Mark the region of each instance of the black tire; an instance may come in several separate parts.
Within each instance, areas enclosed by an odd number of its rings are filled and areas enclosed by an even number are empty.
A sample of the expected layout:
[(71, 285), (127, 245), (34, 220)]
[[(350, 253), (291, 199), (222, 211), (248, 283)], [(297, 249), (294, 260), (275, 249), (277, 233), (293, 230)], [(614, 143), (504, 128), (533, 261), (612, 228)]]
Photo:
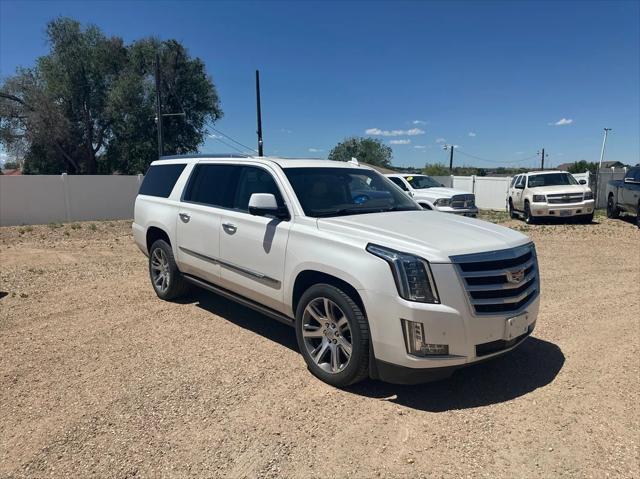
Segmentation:
[(591, 214), (583, 215), (580, 216), (579, 221), (580, 223), (587, 224), (591, 224), (593, 221), (594, 214), (592, 212)]
[(615, 200), (613, 194), (610, 194), (607, 201), (607, 217), (613, 219), (615, 219), (619, 218), (620, 211), (619, 210), (615, 202)]
[(637, 206), (636, 217), (636, 223), (638, 228), (640, 229), (640, 201)]
[[(318, 378), (334, 387), (345, 387), (360, 381), (368, 377), (369, 365), (369, 344), (370, 338), (368, 322), (362, 310), (350, 296), (337, 287), (327, 284), (316, 284), (305, 291), (300, 300), (296, 309), (296, 319), (295, 326), (298, 345), (301, 353), (311, 373)], [(315, 301), (323, 301), (327, 299), (341, 310), (348, 324), (351, 349), (351, 354), (343, 368), (335, 372), (327, 371), (333, 366), (322, 359), (328, 353), (319, 353), (319, 365), (314, 359), (310, 350), (313, 346), (312, 341), (320, 341), (315, 348), (321, 350), (321, 345), (325, 342), (331, 343), (324, 334), (320, 337), (310, 339), (303, 336), (303, 331), (310, 331), (304, 324), (311, 316), (304, 311)], [(319, 323), (321, 327), (312, 331), (319, 332), (323, 327), (322, 322), (310, 320)], [(325, 311), (323, 316), (333, 316), (333, 314)], [(328, 354), (331, 361), (333, 352), (329, 349)], [(342, 358), (346, 357), (343, 351)], [(323, 323), (325, 318), (320, 318)], [(342, 339), (347, 339), (345, 334)]]
[[(173, 300), (183, 296), (188, 292), (189, 284), (184, 278), (177, 267), (171, 246), (165, 240), (159, 239), (154, 242), (150, 248), (148, 265), (150, 278), (153, 288), (159, 298), (166, 300)], [(163, 259), (167, 260), (163, 270), (166, 274), (166, 288), (165, 285), (165, 280), (159, 281), (158, 262), (159, 258), (161, 264)]]
[(517, 214), (514, 209), (512, 199), (510, 198), (509, 197), (508, 206), (509, 215), (511, 219), (515, 219), (517, 218)]
[(534, 224), (535, 222), (535, 217), (531, 214), (530, 205), (528, 201), (525, 201), (524, 208), (524, 219), (525, 223), (530, 224)]

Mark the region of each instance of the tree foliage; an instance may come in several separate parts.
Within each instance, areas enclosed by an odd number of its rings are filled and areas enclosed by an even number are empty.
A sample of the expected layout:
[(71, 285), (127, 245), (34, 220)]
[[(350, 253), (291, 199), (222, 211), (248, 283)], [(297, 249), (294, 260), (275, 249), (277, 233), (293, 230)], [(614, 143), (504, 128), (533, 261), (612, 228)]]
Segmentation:
[(441, 163), (434, 163), (432, 164), (426, 164), (423, 170), (423, 174), (431, 176), (445, 176), (450, 174), (448, 167)]
[(81, 27), (79, 22), (65, 17), (50, 21), (46, 30), (51, 52), (37, 60), (33, 67), (20, 69), (0, 86), (0, 142), (6, 149), (25, 159), (24, 173), (58, 173), (87, 174), (119, 172), (124, 173), (142, 173), (157, 158), (154, 69), (156, 52), (160, 54), (163, 106), (164, 113), (184, 113), (184, 116), (169, 116), (164, 119), (165, 154), (193, 153), (204, 140), (207, 122), (214, 122), (222, 116), (217, 92), (200, 59), (191, 57), (183, 46), (175, 40), (141, 39), (127, 46), (119, 37), (107, 37), (95, 26)]
[(583, 173), (588, 171), (594, 174), (598, 171), (598, 163), (592, 162), (588, 162), (584, 160), (579, 161), (575, 162), (568, 167), (567, 171), (570, 173)]
[(358, 161), (381, 167), (390, 167), (393, 154), (391, 148), (377, 139), (367, 138), (350, 137), (337, 144), (329, 153), (328, 159), (336, 161), (348, 161), (355, 157)]

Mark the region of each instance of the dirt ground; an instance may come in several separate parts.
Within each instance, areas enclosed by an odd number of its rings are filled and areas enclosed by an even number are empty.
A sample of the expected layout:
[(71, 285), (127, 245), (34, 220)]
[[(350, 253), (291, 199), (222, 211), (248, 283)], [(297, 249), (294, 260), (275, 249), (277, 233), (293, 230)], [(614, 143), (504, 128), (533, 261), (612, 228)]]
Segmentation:
[(145, 259), (132, 242), (127, 221), (0, 228), (0, 477), (359, 477), (505, 477), (629, 477), (640, 477), (639, 459), (640, 423), (640, 231), (630, 222), (597, 217), (595, 224), (526, 226), (518, 220), (505, 223), (528, 233), (536, 242), (542, 277), (541, 311), (534, 336), (515, 351), (499, 359), (460, 371), (447, 381), (417, 386), (397, 386), (370, 381), (343, 391), (328, 386), (311, 377), (297, 351), (293, 329), (208, 293), (198, 292), (182, 304), (159, 301), (150, 288)]

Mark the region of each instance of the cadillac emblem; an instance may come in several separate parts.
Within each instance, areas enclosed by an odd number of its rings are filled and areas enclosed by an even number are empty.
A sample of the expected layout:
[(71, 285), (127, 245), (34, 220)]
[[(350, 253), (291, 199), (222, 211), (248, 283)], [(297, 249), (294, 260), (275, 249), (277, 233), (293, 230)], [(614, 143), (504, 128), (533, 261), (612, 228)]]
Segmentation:
[(524, 268), (519, 270), (513, 271), (507, 271), (506, 274), (507, 281), (510, 283), (518, 284), (518, 283), (522, 282), (525, 276), (525, 272)]

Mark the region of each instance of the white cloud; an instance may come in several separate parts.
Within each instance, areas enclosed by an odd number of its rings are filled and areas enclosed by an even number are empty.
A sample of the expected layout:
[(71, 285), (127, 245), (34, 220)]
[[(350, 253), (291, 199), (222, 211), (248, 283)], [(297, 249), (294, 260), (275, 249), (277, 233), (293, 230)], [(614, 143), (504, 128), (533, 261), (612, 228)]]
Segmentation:
[(573, 119), (564, 118), (565, 117), (562, 118), (556, 122), (552, 123), (549, 123), (550, 126), (558, 126), (569, 125), (573, 123)]
[(413, 119), (412, 124), (417, 125), (426, 125), (427, 122), (422, 120), (414, 120)]
[(398, 136), (413, 136), (425, 134), (425, 131), (419, 128), (414, 128), (407, 130), (382, 130), (378, 128), (370, 128), (365, 130), (365, 134), (369, 135), (378, 136), (389, 136), (393, 137)]
[(321, 152), (325, 151), (323, 149), (313, 148), (309, 148), (308, 151), (314, 153)]
[(518, 154), (516, 155), (521, 155), (525, 153), (522, 151), (518, 151), (514, 153)]
[(293, 133), (292, 132), (292, 130), (284, 128), (281, 128), (280, 131), (281, 132), (289, 134)]
[(445, 143), (446, 141), (446, 139), (444, 138), (437, 138), (436, 140), (435, 138), (435, 143)]
[(468, 135), (470, 137), (476, 137), (476, 133), (474, 132), (469, 132)]
[(398, 140), (391, 140), (390, 139), (389, 144), (398, 145), (404, 145), (412, 143), (410, 139), (400, 139)]
[(425, 149), (428, 148), (424, 145), (414, 145), (414, 148), (417, 149)]

